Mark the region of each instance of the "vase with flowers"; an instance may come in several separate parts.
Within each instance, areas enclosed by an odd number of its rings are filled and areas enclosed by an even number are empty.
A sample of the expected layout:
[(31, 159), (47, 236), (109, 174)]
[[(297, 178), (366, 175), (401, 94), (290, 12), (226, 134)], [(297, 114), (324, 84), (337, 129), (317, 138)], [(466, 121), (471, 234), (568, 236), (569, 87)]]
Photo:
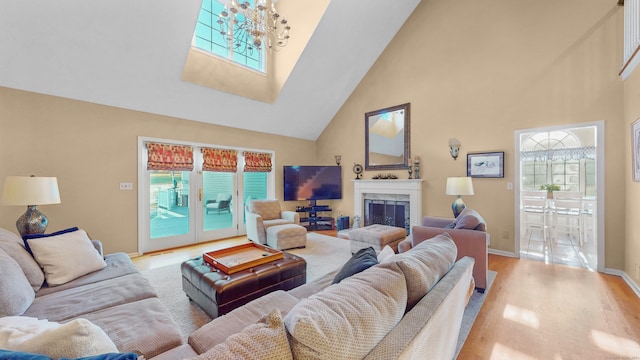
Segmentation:
[(547, 192), (547, 197), (548, 199), (552, 199), (553, 197), (553, 192), (556, 191), (560, 191), (561, 189), (559, 185), (555, 184), (545, 184), (540, 186), (540, 190), (546, 190)]

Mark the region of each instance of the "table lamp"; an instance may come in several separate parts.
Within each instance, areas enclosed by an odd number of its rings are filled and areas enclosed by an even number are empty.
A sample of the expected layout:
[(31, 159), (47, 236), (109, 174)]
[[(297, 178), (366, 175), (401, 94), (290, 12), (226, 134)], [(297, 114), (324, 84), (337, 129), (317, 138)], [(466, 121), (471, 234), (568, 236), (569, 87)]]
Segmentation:
[(460, 213), (464, 210), (466, 206), (463, 201), (461, 197), (463, 195), (474, 195), (473, 185), (471, 177), (447, 177), (446, 191), (446, 195), (453, 195), (458, 196), (452, 205), (453, 216), (457, 218)]
[(2, 205), (20, 205), (27, 206), (27, 210), (16, 222), (16, 226), (21, 236), (29, 234), (41, 234), (45, 232), (48, 220), (45, 215), (38, 210), (37, 205), (56, 204), (61, 202), (59, 192), (58, 185), (56, 177), (44, 177), (8, 176), (5, 181), (1, 202)]

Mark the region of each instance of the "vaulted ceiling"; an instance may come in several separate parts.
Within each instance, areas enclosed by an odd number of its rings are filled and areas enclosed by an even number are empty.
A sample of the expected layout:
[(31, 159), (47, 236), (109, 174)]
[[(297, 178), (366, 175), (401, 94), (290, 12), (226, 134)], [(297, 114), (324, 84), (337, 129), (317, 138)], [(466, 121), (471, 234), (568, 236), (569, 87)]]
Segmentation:
[[(3, 1), (0, 12), (0, 86), (202, 122), (314, 140), (318, 137), (421, 0), (331, 0), (274, 104), (268, 104), (182, 81), (181, 77), (200, 6), (200, 0), (92, 0), (67, 0), (63, 1)], [(291, 37), (295, 36), (296, 14), (285, 14), (293, 28)]]

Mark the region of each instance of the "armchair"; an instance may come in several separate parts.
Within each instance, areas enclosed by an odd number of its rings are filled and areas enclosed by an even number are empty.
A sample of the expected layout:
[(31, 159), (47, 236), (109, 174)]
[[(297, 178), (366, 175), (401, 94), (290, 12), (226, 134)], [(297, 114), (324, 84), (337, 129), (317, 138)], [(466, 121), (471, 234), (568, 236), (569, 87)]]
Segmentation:
[(247, 200), (245, 215), (247, 235), (249, 240), (262, 244), (267, 244), (267, 236), (266, 231), (268, 227), (287, 224), (300, 224), (299, 213), (292, 211), (281, 211), (279, 200)]
[(486, 231), (486, 224), (484, 220), (478, 213), (473, 210), (466, 208), (456, 219), (426, 216), (422, 218), (422, 226), (414, 226), (412, 229), (412, 234), (400, 243), (398, 247), (398, 252), (405, 252), (410, 250), (414, 246), (437, 235), (447, 232), (452, 238), (458, 249), (457, 260), (465, 256), (469, 256), (474, 258), (475, 262), (473, 270), (473, 276), (477, 290), (482, 293), (486, 289), (487, 283), (488, 259), (488, 246), (490, 242), (490, 235)]
[(218, 214), (225, 210), (231, 213), (230, 207), (230, 203), (233, 195), (227, 194), (218, 194), (215, 200), (207, 200), (205, 205), (206, 209), (206, 214), (209, 214), (209, 211), (216, 210)]

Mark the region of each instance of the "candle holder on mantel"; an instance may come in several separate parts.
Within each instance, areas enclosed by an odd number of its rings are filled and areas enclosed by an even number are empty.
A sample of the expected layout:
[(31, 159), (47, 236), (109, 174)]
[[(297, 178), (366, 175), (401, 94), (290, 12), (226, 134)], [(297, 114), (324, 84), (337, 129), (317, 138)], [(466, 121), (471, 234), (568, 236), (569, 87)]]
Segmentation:
[(408, 179), (412, 179), (412, 165), (410, 164), (408, 168), (408, 175), (409, 173)]
[(420, 179), (420, 174), (419, 176), (420, 168), (420, 162), (418, 158), (416, 157), (414, 160), (414, 179)]

